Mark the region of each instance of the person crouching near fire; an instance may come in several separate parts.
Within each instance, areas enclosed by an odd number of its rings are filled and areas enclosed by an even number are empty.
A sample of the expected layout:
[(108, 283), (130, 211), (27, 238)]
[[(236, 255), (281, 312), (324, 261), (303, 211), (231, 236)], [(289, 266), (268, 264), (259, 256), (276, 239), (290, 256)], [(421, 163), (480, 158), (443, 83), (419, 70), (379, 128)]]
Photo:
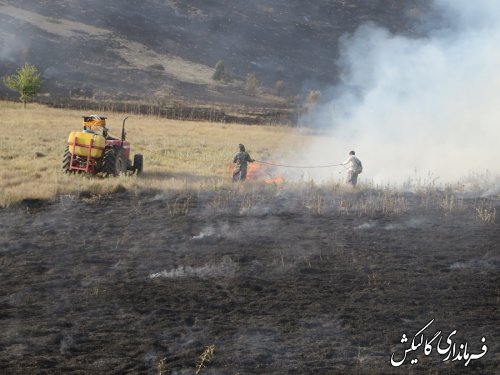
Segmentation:
[(349, 158), (343, 163), (341, 165), (347, 166), (348, 173), (347, 175), (347, 179), (346, 183), (354, 187), (356, 186), (359, 174), (362, 173), (363, 167), (361, 162), (360, 159), (355, 156), (355, 151), (350, 151), (349, 154)]
[(233, 174), (233, 181), (243, 181), (246, 179), (248, 162), (254, 162), (255, 160), (251, 158), (248, 152), (246, 152), (244, 144), (239, 144), (239, 152), (236, 153), (233, 159), (233, 163), (235, 163), (235, 168)]

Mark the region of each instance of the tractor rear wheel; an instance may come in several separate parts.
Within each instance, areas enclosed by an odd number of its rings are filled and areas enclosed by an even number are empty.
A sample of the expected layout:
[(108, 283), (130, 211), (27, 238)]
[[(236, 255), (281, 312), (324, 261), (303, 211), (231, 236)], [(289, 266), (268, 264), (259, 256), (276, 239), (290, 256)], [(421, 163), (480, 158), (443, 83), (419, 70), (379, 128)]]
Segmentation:
[(136, 154), (135, 153), (134, 158), (132, 169), (135, 174), (139, 174), (142, 172), (143, 168), (143, 155), (141, 154)]
[(126, 170), (126, 162), (122, 150), (114, 147), (109, 147), (104, 150), (104, 154), (102, 162), (102, 173), (106, 176), (118, 176)]
[(63, 158), (62, 167), (64, 173), (68, 173), (70, 172), (71, 154), (69, 150), (69, 146), (67, 147), (66, 147)]

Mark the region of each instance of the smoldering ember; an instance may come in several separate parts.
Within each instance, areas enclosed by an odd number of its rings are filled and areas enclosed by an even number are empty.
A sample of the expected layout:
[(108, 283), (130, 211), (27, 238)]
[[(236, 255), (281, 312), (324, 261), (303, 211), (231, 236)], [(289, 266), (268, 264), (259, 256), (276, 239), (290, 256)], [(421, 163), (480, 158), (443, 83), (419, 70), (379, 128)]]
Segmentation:
[(500, 213), (499, 80), (500, 4), (486, 0), (415, 0), (221, 1), (178, 0), (133, 2), (82, 0), (4, 0), (0, 2), (0, 327), (0, 374), (492, 374), (500, 372)]

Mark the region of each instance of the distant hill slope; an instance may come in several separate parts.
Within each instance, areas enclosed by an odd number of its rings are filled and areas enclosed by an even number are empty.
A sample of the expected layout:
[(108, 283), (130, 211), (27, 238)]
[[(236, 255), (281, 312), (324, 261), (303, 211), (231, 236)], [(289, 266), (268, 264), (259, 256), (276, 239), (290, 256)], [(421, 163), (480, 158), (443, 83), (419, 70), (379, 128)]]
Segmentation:
[[(429, 1), (407, 0), (317, 0), (313, 2), (298, 0), (249, 1), (239, 0), (151, 0), (140, 2), (117, 0), (56, 0), (50, 1), (28, 0), (0, 1), (0, 76), (10, 74), (25, 61), (35, 64), (43, 74), (44, 84), (43, 89), (51, 98), (66, 97), (96, 99), (159, 101), (182, 101), (276, 107), (286, 106), (287, 98), (313, 88), (334, 84), (338, 73), (335, 61), (341, 36), (354, 31), (362, 23), (375, 22), (396, 33), (415, 34), (418, 21), (427, 10)], [(232, 72), (232, 82), (219, 82), (212, 79), (215, 63), (222, 59), (226, 68)], [(258, 95), (249, 95), (244, 86), (246, 74), (254, 74), (263, 85)], [(10, 95), (2, 84), (0, 96)]]

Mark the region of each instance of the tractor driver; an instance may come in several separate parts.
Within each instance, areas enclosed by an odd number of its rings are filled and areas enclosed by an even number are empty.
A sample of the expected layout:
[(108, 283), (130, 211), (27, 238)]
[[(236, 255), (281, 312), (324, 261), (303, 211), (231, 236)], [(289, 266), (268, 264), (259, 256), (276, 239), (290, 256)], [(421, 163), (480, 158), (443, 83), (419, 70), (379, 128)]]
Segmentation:
[(106, 139), (110, 138), (108, 132), (108, 128), (104, 125), (102, 128), (102, 134), (104, 138), (105, 136), (105, 140)]

